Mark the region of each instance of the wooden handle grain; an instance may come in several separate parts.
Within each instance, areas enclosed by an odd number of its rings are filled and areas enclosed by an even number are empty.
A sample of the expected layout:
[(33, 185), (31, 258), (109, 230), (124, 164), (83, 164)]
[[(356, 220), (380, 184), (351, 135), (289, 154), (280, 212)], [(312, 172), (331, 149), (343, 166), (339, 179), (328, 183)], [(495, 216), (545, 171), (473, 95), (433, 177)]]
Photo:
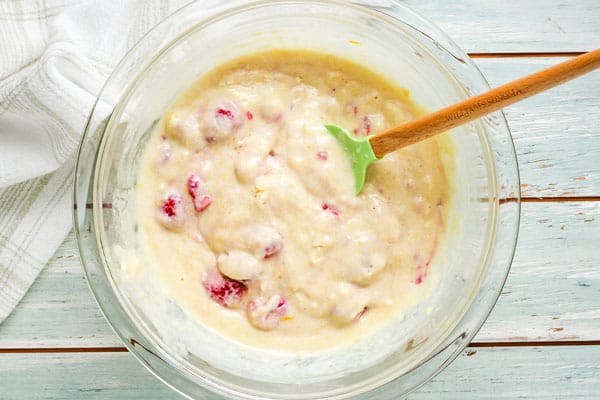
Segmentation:
[(600, 67), (600, 48), (533, 74), (501, 86), (418, 119), (409, 122), (384, 132), (369, 139), (376, 157), (381, 157), (395, 150), (431, 137), (435, 135), (468, 122), (560, 84)]

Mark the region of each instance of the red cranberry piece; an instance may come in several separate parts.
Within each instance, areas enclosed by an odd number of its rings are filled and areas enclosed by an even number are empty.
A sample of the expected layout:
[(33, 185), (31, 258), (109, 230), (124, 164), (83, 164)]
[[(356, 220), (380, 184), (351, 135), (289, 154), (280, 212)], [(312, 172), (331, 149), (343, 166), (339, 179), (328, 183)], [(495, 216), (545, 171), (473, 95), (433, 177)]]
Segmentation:
[(278, 241), (277, 241), (267, 245), (264, 249), (264, 254), (263, 258), (265, 259), (269, 258), (277, 253), (281, 250), (282, 246), (282, 242)]
[(228, 109), (222, 108), (218, 108), (216, 111), (216, 116), (219, 117), (223, 117), (223, 116), (231, 120), (233, 120), (235, 117), (232, 111)]
[(188, 179), (187, 184), (188, 192), (192, 198), (194, 206), (194, 208), (197, 212), (201, 212), (205, 210), (212, 202), (211, 196), (207, 193), (205, 185), (200, 178), (196, 175), (191, 175)]
[(324, 150), (320, 150), (322, 151), (317, 152), (317, 158), (324, 161), (328, 159), (328, 152)]
[(248, 120), (252, 120), (253, 118), (253, 114), (249, 111), (247, 111), (246, 114), (246, 116)]
[(272, 227), (268, 226), (259, 225), (248, 228), (244, 233), (246, 248), (259, 259), (266, 259), (271, 257), (278, 253), (283, 247), (283, 240), (280, 233)]
[(322, 209), (329, 212), (333, 215), (337, 217), (340, 215), (340, 211), (339, 210), (336, 206), (325, 203), (322, 204)]
[(177, 215), (176, 211), (178, 207), (181, 202), (181, 199), (177, 196), (173, 195), (172, 195), (163, 201), (162, 208), (163, 212), (169, 217), (173, 217)]
[(247, 309), (247, 317), (251, 324), (257, 328), (263, 330), (271, 330), (277, 327), (287, 311), (287, 302), (281, 295), (275, 294), (266, 301), (259, 297), (254, 297), (249, 303)]
[(211, 203), (212, 205), (212, 200), (210, 196), (205, 195), (205, 196), (200, 197), (200, 199), (194, 199), (194, 204), (195, 210), (200, 212), (205, 210)]
[(235, 104), (229, 101), (225, 101), (216, 103), (210, 105), (200, 113), (200, 124), (202, 134), (207, 143), (211, 144), (213, 142), (225, 139), (235, 133), (238, 127), (244, 123), (245, 119)]
[(247, 289), (245, 285), (239, 281), (233, 280), (215, 271), (212, 271), (208, 273), (203, 281), (203, 285), (207, 293), (212, 299), (224, 307), (229, 308), (239, 305)]
[(185, 218), (185, 211), (182, 198), (179, 193), (174, 192), (167, 195), (161, 202), (157, 215), (158, 221), (164, 226), (169, 229), (176, 229), (182, 226)]

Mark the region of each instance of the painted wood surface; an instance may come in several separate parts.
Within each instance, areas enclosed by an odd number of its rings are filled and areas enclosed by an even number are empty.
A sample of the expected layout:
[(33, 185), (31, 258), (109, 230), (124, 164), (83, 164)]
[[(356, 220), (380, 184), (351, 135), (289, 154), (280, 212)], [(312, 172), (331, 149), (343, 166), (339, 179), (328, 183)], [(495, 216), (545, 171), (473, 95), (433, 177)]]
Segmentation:
[[(454, 1), (440, 0), (429, 1), (415, 0), (407, 0), (402, 2), (424, 15), (440, 27), (465, 51), (478, 53), (551, 52), (587, 51), (600, 47), (600, 3), (596, 0), (580, 0), (576, 1), (562, 0), (483, 1), (479, 0)], [(378, 0), (374, 3), (386, 3), (386, 0)]]
[[(433, 110), (428, 114), (371, 136), (369, 142), (376, 157), (380, 158), (392, 152), (462, 126), (470, 122), (546, 91), (594, 71), (600, 67), (600, 48), (583, 54), (563, 60), (559, 63), (523, 76), (505, 83), (456, 103), (447, 105), (443, 109)], [(552, 92), (549, 96), (556, 95)]]
[[(592, 73), (506, 108), (505, 112), (515, 143), (521, 176), (522, 195), (528, 197), (600, 196), (600, 70)], [(560, 62), (564, 58), (555, 57), (551, 58), (523, 58), (475, 59), (491, 86), (497, 86)], [(600, 15), (597, 21), (600, 27)]]
[(543, 341), (566, 340), (600, 340), (600, 253), (597, 248), (600, 241), (600, 202), (588, 202), (580, 203), (568, 202), (564, 203), (524, 203), (522, 209), (522, 219), (516, 253), (510, 273), (499, 300), (488, 319), (476, 337), (475, 341)]
[[(519, 398), (552, 399), (592, 399), (600, 386), (600, 346), (529, 347), (468, 348), (446, 369), (431, 381), (409, 396), (409, 400), (434, 399), (502, 399), (511, 400)], [(139, 400), (178, 400), (183, 398), (156, 379), (128, 353), (47, 353), (43, 354), (0, 354), (0, 363), (3, 367), (0, 383), (2, 399), (22, 399), (23, 388), (27, 387), (27, 400), (89, 400), (100, 399)], [(494, 375), (489, 375), (493, 367)]]
[[(499, 301), (475, 341), (543, 341), (566, 340), (600, 340), (600, 253), (597, 248), (600, 237), (600, 202), (523, 203), (521, 231), (513, 266)], [(70, 235), (18, 308), (0, 327), (0, 348), (81, 347), (120, 346), (120, 342), (108, 326), (93, 299), (83, 277), (73, 237)]]
[[(476, 338), (480, 345), (493, 342), (494, 347), (470, 347), (444, 371), (408, 399), (597, 399), (600, 386), (600, 346), (574, 346), (582, 341), (600, 341), (600, 216), (600, 201), (578, 202), (572, 197), (600, 195), (600, 73), (595, 73), (505, 109), (518, 154), (524, 197), (562, 197), (563, 203), (527, 203), (523, 205), (521, 232), (514, 263), (499, 302)], [(86, 285), (71, 234), (13, 315), (0, 326), (0, 399), (177, 399), (181, 398), (154, 378), (127, 353), (111, 352), (61, 352), (61, 348), (121, 346), (103, 318)], [(499, 57), (475, 59), (491, 84), (495, 86), (561, 61), (561, 57), (515, 57), (515, 53), (549, 53), (586, 51), (600, 47), (600, 2), (596, 0), (457, 1), (433, 0), (426, 1), (406, 0), (406, 4), (421, 12), (441, 27), (466, 51), (472, 53), (506, 53), (510, 58)], [(2, 353), (2, 349), (45, 349), (59, 352)], [(523, 342), (533, 345), (555, 340), (562, 346), (522, 347)], [(520, 346), (502, 346), (507, 342), (519, 342)]]

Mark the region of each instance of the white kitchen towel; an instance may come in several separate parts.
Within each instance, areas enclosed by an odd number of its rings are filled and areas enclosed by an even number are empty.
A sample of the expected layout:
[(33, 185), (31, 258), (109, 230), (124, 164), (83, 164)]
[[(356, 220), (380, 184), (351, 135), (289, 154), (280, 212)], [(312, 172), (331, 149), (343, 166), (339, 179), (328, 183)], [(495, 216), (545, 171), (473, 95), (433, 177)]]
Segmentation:
[(139, 0), (135, 1), (103, 0), (82, 1), (68, 0), (13, 0), (0, 2), (0, 323), (11, 312), (71, 229), (71, 181), (78, 143), (96, 96), (114, 66), (142, 35), (168, 15), (190, 0)]

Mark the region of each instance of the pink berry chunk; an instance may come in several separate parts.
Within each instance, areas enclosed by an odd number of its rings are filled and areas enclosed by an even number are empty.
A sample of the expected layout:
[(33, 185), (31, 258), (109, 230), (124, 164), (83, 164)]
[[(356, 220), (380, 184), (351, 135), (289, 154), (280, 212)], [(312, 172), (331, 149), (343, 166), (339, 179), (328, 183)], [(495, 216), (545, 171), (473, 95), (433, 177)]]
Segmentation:
[(267, 259), (273, 257), (283, 249), (283, 239), (280, 233), (275, 229), (269, 226), (261, 225), (250, 227), (244, 231), (246, 248), (259, 259)]
[(317, 157), (319, 160), (326, 161), (328, 158), (328, 152), (324, 150), (320, 150), (322, 151), (317, 152)]
[(228, 109), (222, 108), (218, 108), (216, 112), (216, 117), (218, 118), (223, 116), (231, 120), (233, 120), (235, 117), (232, 111)]
[(263, 258), (266, 259), (271, 257), (280, 251), (282, 247), (282, 242), (280, 241), (274, 241), (264, 247), (264, 253)]
[(255, 297), (248, 303), (247, 312), (247, 316), (250, 323), (257, 328), (263, 330), (271, 330), (276, 328), (279, 324), (281, 320), (287, 313), (287, 302), (281, 295), (275, 294), (266, 301), (259, 297)]
[(253, 118), (253, 114), (249, 111), (247, 111), (246, 114), (246, 116), (248, 120), (252, 120)]
[(420, 273), (415, 281), (415, 284), (419, 285), (423, 282), (427, 275), (426, 273)]
[(229, 101), (223, 101), (214, 103), (205, 108), (200, 114), (200, 124), (203, 135), (207, 143), (211, 144), (213, 142), (225, 139), (235, 133), (238, 127), (244, 123), (245, 119), (235, 104)]
[(170, 195), (168, 198), (163, 201), (162, 208), (163, 212), (169, 217), (175, 217), (177, 214), (176, 210), (181, 202), (181, 198), (180, 200), (179, 196), (174, 195)]
[(247, 289), (243, 283), (229, 278), (216, 271), (209, 271), (203, 281), (203, 285), (210, 298), (222, 306), (228, 308), (234, 308), (239, 306)]
[(329, 212), (333, 215), (337, 217), (340, 215), (340, 211), (339, 210), (336, 206), (325, 203), (322, 204), (322, 209)]
[(179, 229), (183, 224), (185, 220), (185, 210), (182, 198), (180, 194), (176, 192), (171, 192), (164, 197), (157, 212), (157, 219), (162, 225), (168, 229)]
[(188, 179), (187, 184), (188, 192), (192, 198), (193, 202), (194, 208), (197, 212), (201, 212), (205, 210), (212, 203), (212, 199), (206, 190), (206, 186), (202, 180), (196, 175), (191, 175)]

